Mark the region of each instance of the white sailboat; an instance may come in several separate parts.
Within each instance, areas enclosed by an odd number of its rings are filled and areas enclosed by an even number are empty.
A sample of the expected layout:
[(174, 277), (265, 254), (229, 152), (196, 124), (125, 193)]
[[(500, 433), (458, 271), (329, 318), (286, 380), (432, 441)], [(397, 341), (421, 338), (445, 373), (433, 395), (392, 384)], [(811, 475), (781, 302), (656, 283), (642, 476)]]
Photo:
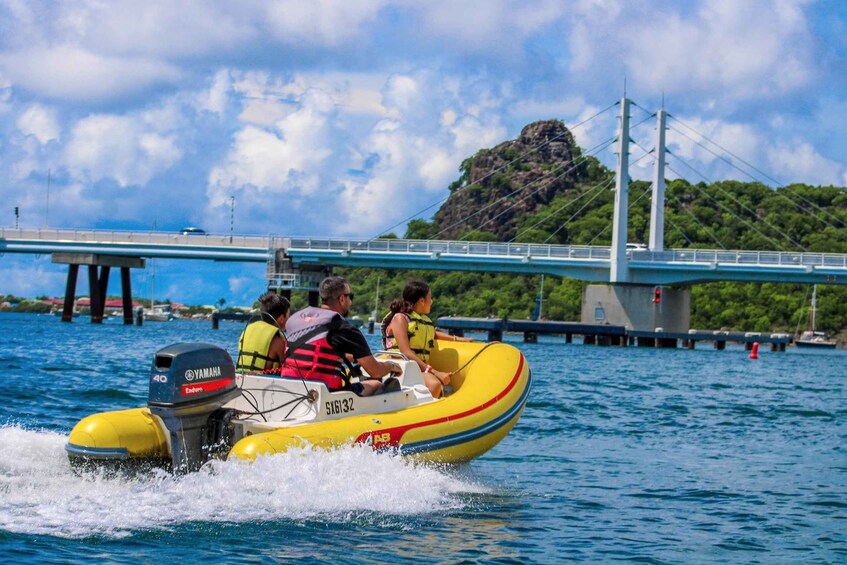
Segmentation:
[(823, 332), (816, 331), (816, 301), (817, 303), (816, 284), (813, 287), (812, 299), (809, 318), (809, 329), (801, 334), (800, 338), (795, 341), (796, 347), (807, 348), (832, 349), (836, 347), (837, 342), (831, 339)]
[(170, 311), (170, 304), (165, 304), (157, 306), (155, 302), (155, 269), (154, 260), (151, 258), (151, 299), (150, 308), (143, 310), (144, 321), (163, 322), (172, 320), (173, 318)]

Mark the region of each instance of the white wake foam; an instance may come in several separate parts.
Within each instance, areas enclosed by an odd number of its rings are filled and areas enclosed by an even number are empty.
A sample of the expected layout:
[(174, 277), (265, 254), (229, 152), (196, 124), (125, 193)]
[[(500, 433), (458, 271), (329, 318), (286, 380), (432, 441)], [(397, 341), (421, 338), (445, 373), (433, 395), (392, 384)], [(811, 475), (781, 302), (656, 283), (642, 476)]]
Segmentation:
[(485, 488), (458, 478), (447, 470), (413, 463), (393, 455), (375, 453), (366, 447), (351, 447), (330, 452), (305, 450), (261, 458), (251, 464), (234, 461), (210, 463), (199, 472), (179, 477), (156, 470), (133, 478), (73, 474), (64, 451), (66, 436), (57, 433), (28, 430), (13, 426), (0, 427), (0, 529), (15, 533), (40, 534), (74, 538), (94, 536), (125, 537), (139, 530), (162, 529), (188, 522), (253, 522), (285, 519), (345, 522), (364, 516), (386, 517), (425, 515), (460, 509), (468, 503), (462, 493), (488, 492)]

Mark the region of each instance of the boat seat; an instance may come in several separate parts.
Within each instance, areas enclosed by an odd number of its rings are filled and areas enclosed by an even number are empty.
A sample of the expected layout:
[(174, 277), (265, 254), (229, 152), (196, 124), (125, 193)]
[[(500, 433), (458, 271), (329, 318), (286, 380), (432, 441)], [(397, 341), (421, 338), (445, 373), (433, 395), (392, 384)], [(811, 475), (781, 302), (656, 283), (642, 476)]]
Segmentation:
[(398, 378), (400, 381), (402, 387), (413, 387), (417, 385), (425, 385), (424, 379), (419, 367), (414, 361), (406, 361), (400, 363), (403, 365), (403, 373)]
[[(422, 373), (416, 362), (404, 358), (400, 359), (392, 356), (390, 360), (400, 365), (402, 369), (402, 374), (397, 376), (402, 388), (413, 388), (420, 385), (426, 388)], [(388, 356), (379, 355), (378, 358), (380, 361), (387, 360)], [(363, 374), (366, 378), (368, 374), (363, 370)]]

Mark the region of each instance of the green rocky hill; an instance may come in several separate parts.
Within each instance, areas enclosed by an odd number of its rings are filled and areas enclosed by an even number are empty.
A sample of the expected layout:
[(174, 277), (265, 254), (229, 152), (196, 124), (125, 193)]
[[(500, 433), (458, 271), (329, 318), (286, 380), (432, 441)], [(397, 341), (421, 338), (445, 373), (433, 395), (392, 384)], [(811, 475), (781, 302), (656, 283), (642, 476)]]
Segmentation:
[[(614, 197), (614, 173), (592, 157), (584, 155), (563, 123), (543, 120), (526, 126), (518, 138), (481, 151), (462, 162), (457, 180), (450, 185), (450, 196), (430, 220), (413, 220), (404, 234), (386, 234), (391, 237), (505, 241), (591, 245), (610, 244)], [(667, 248), (713, 248), (763, 250), (784, 250), (847, 253), (847, 188), (796, 184), (774, 189), (757, 182), (722, 181), (710, 184), (675, 180), (667, 182), (665, 244)], [(453, 272), (350, 269), (338, 272), (348, 277), (357, 296), (356, 313), (366, 318), (373, 311), (377, 278), (380, 283), (379, 316), (408, 279), (418, 277), (429, 282), (435, 294), (434, 314), (528, 318), (534, 307), (541, 277)], [(692, 326), (696, 328), (794, 332), (806, 323), (810, 294), (809, 285), (734, 283), (711, 283), (692, 286)], [(547, 276), (544, 285), (544, 318), (578, 321), (584, 282)], [(835, 334), (847, 326), (847, 290), (837, 285), (818, 286), (818, 328)], [(649, 235), (650, 184), (640, 181), (630, 183), (629, 242), (647, 243)]]

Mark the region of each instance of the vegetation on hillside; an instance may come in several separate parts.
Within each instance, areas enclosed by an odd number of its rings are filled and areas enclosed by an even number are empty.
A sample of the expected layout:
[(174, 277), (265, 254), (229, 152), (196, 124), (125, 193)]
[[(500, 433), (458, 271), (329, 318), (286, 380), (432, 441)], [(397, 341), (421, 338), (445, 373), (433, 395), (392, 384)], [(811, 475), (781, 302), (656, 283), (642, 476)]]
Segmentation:
[[(665, 248), (692, 248), (798, 251), (847, 254), (847, 188), (796, 184), (774, 189), (757, 182), (721, 181), (709, 184), (678, 179), (667, 182), (665, 214)], [(379, 318), (407, 280), (420, 277), (433, 287), (435, 316), (452, 315), (528, 318), (532, 313), (540, 286), (540, 276), (433, 271), (396, 271), (365, 269), (335, 270), (348, 277), (356, 296), (354, 313), (366, 318), (374, 308), (376, 282), (380, 280)], [(610, 245), (614, 199), (614, 173), (591, 157), (579, 160), (575, 181), (559, 189), (548, 201), (511, 218), (515, 228), (513, 242), (583, 245)], [(776, 283), (716, 283), (692, 285), (692, 328), (795, 332), (806, 327), (811, 291), (809, 285)], [(468, 184), (475, 158), (491, 159), (491, 150), (485, 150), (461, 163), (459, 178), (450, 187), (452, 200), (464, 191), (474, 191), (473, 200), (504, 210), (538, 190), (532, 185), (516, 192), (510, 175), (528, 170), (516, 162), (475, 184)], [(579, 320), (582, 294), (585, 282), (547, 276), (544, 283), (543, 316), (548, 319)], [(834, 334), (847, 327), (847, 290), (822, 278), (818, 291), (818, 328)], [(647, 243), (649, 238), (650, 206), (650, 183), (636, 180), (630, 184), (628, 242)], [(461, 210), (468, 219), (461, 227), (459, 240), (498, 241), (498, 225), (490, 212), (486, 221), (474, 216), (466, 197)], [(403, 238), (436, 239), (444, 230), (437, 213), (432, 221), (412, 220)], [(533, 163), (534, 167), (563, 168), (563, 163)], [(508, 146), (498, 146), (502, 154), (510, 150)]]

